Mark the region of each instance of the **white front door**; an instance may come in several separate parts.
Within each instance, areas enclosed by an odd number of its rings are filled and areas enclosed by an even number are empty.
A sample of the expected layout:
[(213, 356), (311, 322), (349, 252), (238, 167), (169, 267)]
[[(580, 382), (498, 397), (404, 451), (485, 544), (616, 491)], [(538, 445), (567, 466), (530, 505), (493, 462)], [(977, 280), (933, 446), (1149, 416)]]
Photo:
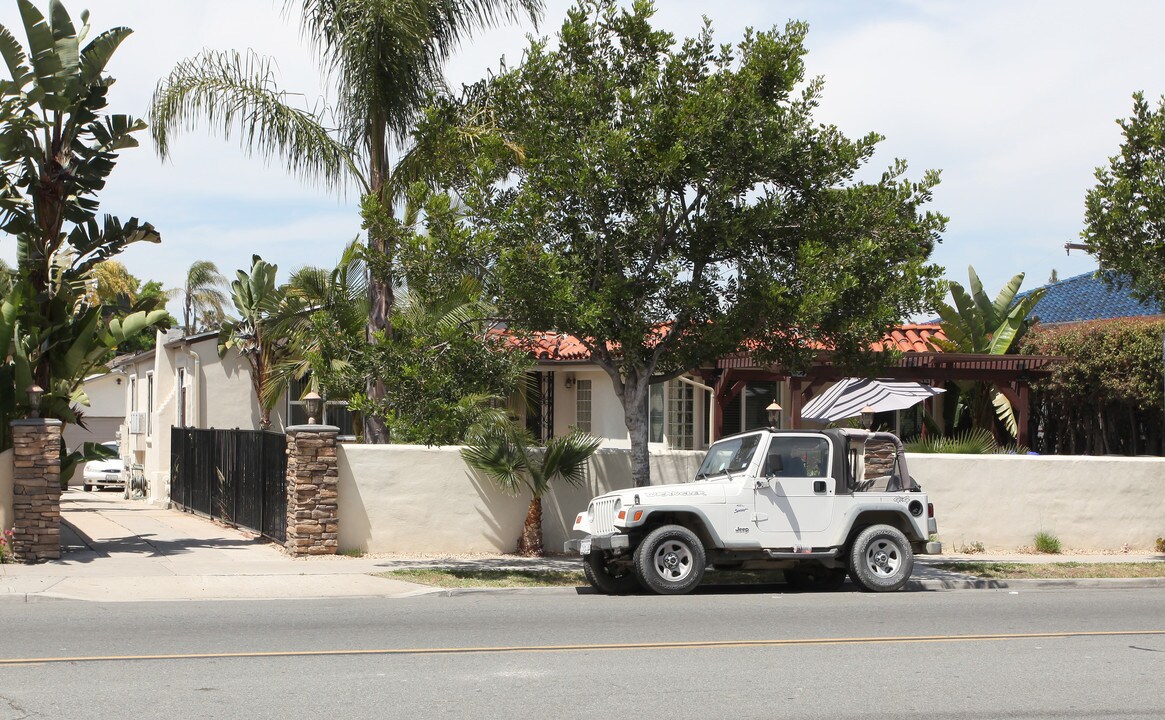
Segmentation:
[(772, 435), (760, 478), (769, 478), (769, 483), (758, 483), (759, 487), (755, 490), (755, 520), (760, 539), (764, 547), (787, 548), (799, 544), (812, 544), (813, 538), (807, 535), (827, 530), (832, 519), (835, 488), (830, 465), (832, 456), (830, 441), (821, 435)]

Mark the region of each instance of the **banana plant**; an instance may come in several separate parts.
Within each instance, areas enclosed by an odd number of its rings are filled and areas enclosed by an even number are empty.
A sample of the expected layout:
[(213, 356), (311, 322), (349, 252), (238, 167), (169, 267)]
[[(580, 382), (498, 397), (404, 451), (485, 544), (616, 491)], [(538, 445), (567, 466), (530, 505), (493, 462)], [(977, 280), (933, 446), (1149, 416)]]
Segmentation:
[(16, 0), (28, 45), (24, 46), (8, 28), (0, 24), (0, 52), (8, 77), (0, 76), (0, 229), (17, 239), (17, 271), (3, 283), (7, 287), (0, 313), (0, 450), (11, 446), (7, 420), (26, 408), (24, 390), (35, 383), (46, 390), (40, 408), (41, 415), (83, 424), (84, 396), (80, 386), (85, 376), (100, 367), (113, 349), (134, 335), (164, 323), (165, 313), (149, 304), (123, 309), (87, 301), (84, 286), (95, 266), (138, 242), (160, 242), (160, 235), (149, 223), (99, 215), (97, 195), (114, 169), (120, 152), (138, 145), (134, 134), (147, 128), (143, 121), (126, 114), (106, 114), (108, 90), (115, 80), (104, 72), (111, 58), (132, 31), (124, 26), (106, 30), (87, 42), (90, 29), (88, 12), (81, 13), (78, 27), (59, 0), (49, 0), (47, 17), (29, 0)]
[[(943, 305), (938, 308), (942, 328), (948, 340), (932, 340), (933, 344), (945, 352), (976, 353), (998, 355), (1009, 354), (1033, 322), (1031, 314), (1047, 291), (1042, 287), (1016, 299), (1025, 273), (1014, 275), (993, 300), (989, 299), (974, 268), (968, 266), (970, 292), (957, 282), (948, 283), (954, 305)], [(968, 398), (974, 426), (989, 429), (993, 414), (1014, 438), (1018, 434), (1014, 410), (1007, 398), (992, 385), (980, 382), (960, 381), (955, 383), (959, 387), (961, 397)]]

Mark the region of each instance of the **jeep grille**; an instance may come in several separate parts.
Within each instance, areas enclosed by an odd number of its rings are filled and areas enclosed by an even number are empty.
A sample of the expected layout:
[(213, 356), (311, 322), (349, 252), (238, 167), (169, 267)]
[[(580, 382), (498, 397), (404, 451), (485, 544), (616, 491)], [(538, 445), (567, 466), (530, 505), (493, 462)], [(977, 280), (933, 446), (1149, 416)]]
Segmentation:
[(613, 533), (615, 529), (614, 527), (616, 498), (595, 499), (592, 503), (592, 508), (594, 513), (591, 525), (591, 533), (597, 535)]

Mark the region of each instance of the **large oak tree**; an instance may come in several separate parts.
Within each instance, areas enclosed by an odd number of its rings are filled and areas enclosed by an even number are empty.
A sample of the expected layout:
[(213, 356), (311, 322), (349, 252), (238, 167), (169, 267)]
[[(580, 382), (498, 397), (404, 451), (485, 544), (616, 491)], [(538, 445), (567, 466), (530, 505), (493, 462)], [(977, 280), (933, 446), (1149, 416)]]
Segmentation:
[(521, 65), (470, 88), (460, 102), (433, 107), (418, 134), (418, 154), (431, 167), (448, 161), (446, 181), (460, 192), (480, 229), (494, 234), (497, 245), (493, 268), (500, 308), (517, 328), (566, 332), (581, 339), (614, 384), (632, 441), (632, 472), (637, 485), (649, 483), (647, 398), (650, 384), (664, 382), (747, 344), (759, 356), (793, 365), (803, 362), (820, 342), (854, 356), (901, 318), (936, 302), (939, 268), (927, 262), (946, 218), (922, 210), (939, 178), (933, 171), (917, 183), (906, 180), (901, 160), (874, 182), (858, 182), (854, 175), (870, 158), (880, 137), (873, 133), (855, 141), (813, 118), (824, 82), (805, 78), (805, 24), (749, 33), (735, 47), (714, 44), (710, 24), (696, 37), (678, 42), (670, 33), (651, 27), (653, 7), (644, 1), (622, 10), (611, 0), (596, 0), (571, 9), (554, 46), (544, 40), (533, 42)]

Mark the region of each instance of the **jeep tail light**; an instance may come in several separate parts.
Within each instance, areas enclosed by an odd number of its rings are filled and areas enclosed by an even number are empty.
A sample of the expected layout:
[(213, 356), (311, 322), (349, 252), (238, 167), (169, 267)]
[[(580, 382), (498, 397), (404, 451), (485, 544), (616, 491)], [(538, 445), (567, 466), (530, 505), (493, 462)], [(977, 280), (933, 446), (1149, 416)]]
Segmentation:
[(928, 503), (927, 507), (928, 517), (929, 518), (933, 518), (934, 516), (934, 512), (933, 503)]

